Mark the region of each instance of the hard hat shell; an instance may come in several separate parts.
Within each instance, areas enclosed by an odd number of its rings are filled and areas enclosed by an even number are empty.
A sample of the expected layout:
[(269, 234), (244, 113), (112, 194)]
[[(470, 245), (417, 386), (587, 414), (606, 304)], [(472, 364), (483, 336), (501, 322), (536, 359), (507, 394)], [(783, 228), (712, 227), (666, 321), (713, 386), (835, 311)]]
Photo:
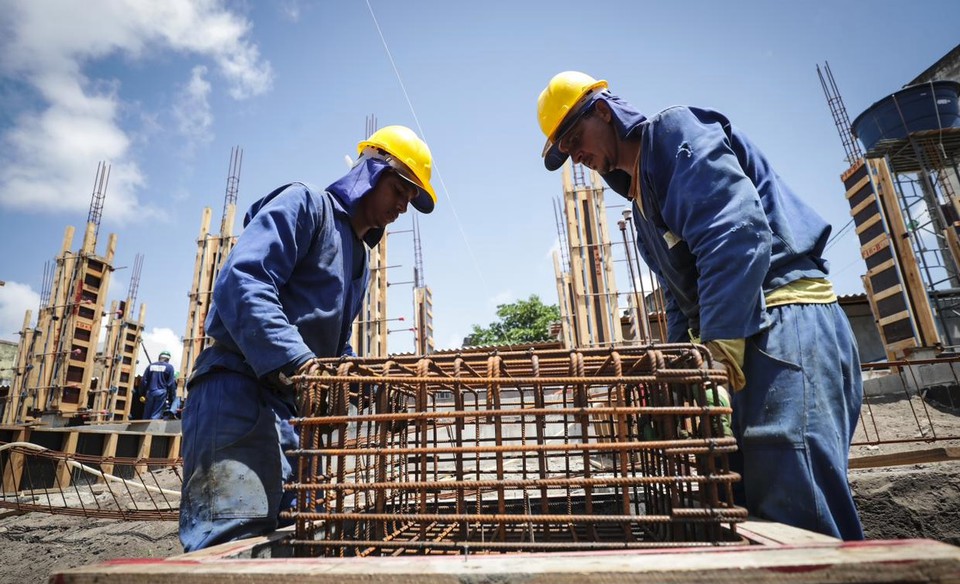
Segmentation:
[(436, 204), (437, 198), (435, 191), (430, 182), (432, 171), (432, 156), (427, 144), (410, 129), (400, 125), (391, 125), (376, 131), (369, 138), (358, 143), (358, 154), (363, 154), (365, 149), (372, 148), (382, 150), (403, 166), (408, 172), (398, 169), (400, 175), (418, 187), (420, 194), (411, 203), (422, 213), (430, 213)]
[(168, 351), (164, 350), (159, 353), (159, 357), (165, 357), (169, 358), (171, 357), (171, 353)]
[(546, 142), (542, 151), (542, 157), (559, 158), (561, 162), (567, 157), (553, 152), (556, 148), (560, 128), (570, 128), (571, 115), (581, 114), (586, 110), (577, 107), (581, 101), (597, 92), (608, 88), (608, 81), (598, 80), (587, 74), (576, 71), (566, 71), (557, 74), (549, 82), (538, 98), (538, 120), (540, 127), (546, 138)]

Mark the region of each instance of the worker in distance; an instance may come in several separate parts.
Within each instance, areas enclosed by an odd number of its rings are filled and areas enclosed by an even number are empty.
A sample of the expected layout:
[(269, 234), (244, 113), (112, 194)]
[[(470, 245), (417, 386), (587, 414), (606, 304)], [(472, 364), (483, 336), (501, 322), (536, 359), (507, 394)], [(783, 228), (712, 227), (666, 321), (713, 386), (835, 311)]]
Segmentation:
[(298, 438), (288, 420), (298, 414), (292, 377), (320, 372), (316, 359), (353, 355), (349, 342), (351, 326), (360, 311), (369, 280), (368, 249), (378, 245), (387, 227), (412, 206), (422, 213), (432, 213), (437, 197), (430, 183), (432, 159), (428, 146), (408, 127), (388, 125), (358, 144), (359, 158), (348, 173), (321, 191), (298, 182), (281, 186), (252, 205), (244, 218), (244, 228), (217, 278), (205, 327), (213, 342), (198, 358), (188, 384), (189, 394), (183, 414), (183, 479), (179, 529), (180, 541), (188, 552), (228, 541), (270, 533), (280, 525), (279, 513), (293, 508), (295, 496), (281, 487), (293, 478), (293, 468), (284, 451), (298, 448)]
[(831, 227), (777, 175), (764, 153), (720, 112), (693, 107), (670, 107), (649, 118), (609, 90), (608, 83), (575, 70), (555, 74), (538, 98), (538, 123), (547, 140), (541, 155), (548, 171), (557, 169), (569, 158), (598, 172), (610, 188), (632, 202), (638, 252), (660, 281), (666, 303), (669, 342), (703, 342), (727, 368), (732, 388), (732, 429), (739, 448), (730, 465), (743, 475), (734, 496), (753, 515), (848, 540), (863, 539), (863, 531), (847, 480), (848, 455), (862, 400), (862, 384), (857, 347), (848, 321), (837, 303), (823, 254)]

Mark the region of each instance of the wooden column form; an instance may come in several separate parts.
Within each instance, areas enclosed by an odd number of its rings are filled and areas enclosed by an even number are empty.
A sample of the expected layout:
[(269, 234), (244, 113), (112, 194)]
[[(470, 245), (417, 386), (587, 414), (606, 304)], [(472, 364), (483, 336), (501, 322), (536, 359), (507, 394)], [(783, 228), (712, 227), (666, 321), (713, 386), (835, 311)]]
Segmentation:
[(572, 304), (571, 289), (569, 273), (565, 271), (561, 264), (561, 259), (559, 251), (553, 251), (553, 258), (558, 298), (558, 303), (561, 319), (561, 340), (565, 349), (570, 349), (574, 347), (574, 340), (576, 337)]
[(435, 348), (433, 328), (432, 291), (428, 286), (414, 288), (414, 312), (415, 344), (418, 355), (428, 355), (434, 352)]
[(70, 251), (75, 231), (74, 226), (68, 226), (65, 231), (60, 253), (57, 258), (49, 297), (38, 313), (35, 331), (36, 336), (29, 351), (28, 370), (25, 374), (23, 390), (27, 394), (21, 400), (17, 418), (23, 422), (35, 416), (28, 416), (28, 412), (42, 410), (49, 394), (55, 356), (61, 333), (60, 323), (63, 319), (70, 284), (77, 261), (77, 256)]
[(212, 271), (209, 266), (212, 260), (212, 247), (218, 244), (218, 240), (208, 238), (212, 212), (210, 206), (203, 209), (200, 231), (197, 240), (197, 251), (193, 273), (193, 279), (188, 297), (188, 315), (183, 340), (183, 351), (181, 361), (181, 375), (178, 381), (178, 391), (184, 394), (184, 381), (192, 370), (194, 361), (205, 346), (204, 327), (204, 321), (207, 311), (207, 305), (210, 299), (212, 290), (212, 284), (209, 280)]
[[(919, 282), (919, 274), (914, 256), (907, 240), (908, 236), (889, 172), (883, 159), (860, 159), (854, 163), (842, 176), (862, 255), (867, 269), (864, 284), (888, 359), (900, 359), (912, 348), (925, 345), (928, 341), (932, 318), (925, 292), (917, 305), (907, 285), (908, 273)], [(925, 312), (929, 316), (921, 323), (919, 312)]]
[(369, 251), (369, 261), (370, 279), (360, 314), (352, 326), (351, 345), (359, 357), (373, 358), (386, 357), (388, 353), (387, 300), (388, 296), (387, 251), (388, 238), (385, 234), (378, 245)]
[(574, 185), (572, 178), (572, 161), (563, 166), (564, 209), (570, 254), (570, 276), (573, 286), (573, 307), (576, 320), (577, 346), (610, 346), (623, 342), (619, 323), (617, 293), (612, 261), (611, 245), (602, 188), (597, 173), (590, 172), (590, 184)]
[(883, 207), (885, 218), (890, 231), (891, 240), (902, 275), (905, 288), (912, 310), (919, 342), (921, 346), (931, 347), (941, 342), (933, 318), (933, 314), (925, 286), (921, 277), (917, 260), (909, 241), (909, 235), (900, 208), (897, 194), (886, 159), (867, 159), (867, 164), (870, 168), (870, 176)]
[(191, 287), (189, 294), (188, 315), (183, 340), (183, 350), (178, 381), (178, 394), (181, 398), (186, 395), (185, 384), (192, 372), (194, 363), (202, 350), (208, 346), (210, 339), (206, 336), (204, 325), (212, 300), (215, 283), (224, 264), (237, 239), (233, 234), (236, 205), (232, 203), (226, 203), (221, 223), (221, 232), (218, 236), (209, 234), (212, 210), (208, 206), (203, 210)]
[(21, 418), (22, 397), (27, 387), (26, 381), (32, 368), (31, 367), (33, 348), (37, 334), (37, 329), (31, 327), (32, 311), (26, 310), (24, 319), (20, 334), (17, 352), (14, 362), (14, 376), (3, 412), (1, 423), (6, 425), (13, 424)]
[(103, 357), (104, 363), (104, 381), (101, 388), (103, 420), (127, 420), (129, 416), (136, 376), (136, 363), (147, 305), (141, 303), (137, 321), (130, 318), (133, 307), (132, 297), (128, 298), (119, 308), (115, 302), (111, 309), (110, 320), (107, 326), (107, 339), (104, 345)]

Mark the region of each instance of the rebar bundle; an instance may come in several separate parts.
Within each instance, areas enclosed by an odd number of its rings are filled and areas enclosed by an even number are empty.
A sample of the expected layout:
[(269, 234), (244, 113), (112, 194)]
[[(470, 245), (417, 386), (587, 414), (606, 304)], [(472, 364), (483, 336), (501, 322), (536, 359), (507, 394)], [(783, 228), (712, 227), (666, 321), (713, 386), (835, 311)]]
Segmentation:
[(295, 552), (311, 556), (372, 556), (418, 553), (474, 553), (741, 544), (734, 525), (746, 517), (746, 510), (733, 505), (732, 484), (740, 477), (729, 469), (728, 456), (737, 446), (724, 425), (732, 410), (720, 404), (716, 388), (727, 378), (702, 346), (680, 345), (565, 351), (478, 352), (375, 360), (326, 360), (323, 376), (298, 379), (301, 418), (294, 420), (302, 445), (296, 452), (299, 480), (286, 488), (297, 493), (297, 508), (284, 516), (296, 522)]

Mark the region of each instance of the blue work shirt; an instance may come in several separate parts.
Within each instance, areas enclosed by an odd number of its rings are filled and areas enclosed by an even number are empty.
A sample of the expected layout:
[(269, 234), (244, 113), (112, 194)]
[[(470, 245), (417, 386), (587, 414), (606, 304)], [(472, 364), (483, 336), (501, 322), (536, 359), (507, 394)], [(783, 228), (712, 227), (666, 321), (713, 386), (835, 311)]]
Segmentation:
[[(829, 268), (822, 255), (831, 227), (778, 176), (760, 150), (721, 114), (712, 110), (678, 106), (664, 110), (648, 120), (616, 97), (609, 100), (620, 136), (641, 139), (639, 199), (633, 202), (633, 219), (638, 232), (638, 252), (660, 279), (667, 304), (668, 336), (671, 342), (689, 342), (688, 329), (698, 330), (702, 340), (748, 338), (770, 326), (763, 295), (800, 278), (825, 278)], [(605, 181), (620, 195), (630, 195), (631, 177), (619, 169), (604, 176)]]
[(205, 322), (206, 333), (216, 341), (198, 357), (191, 379), (217, 369), (225, 369), (260, 378), (274, 371), (294, 368), (312, 357), (334, 357), (353, 353), (348, 343), (353, 321), (361, 309), (369, 278), (366, 244), (372, 247), (378, 244), (384, 232), (382, 228), (369, 230), (362, 242), (353, 229), (350, 219), (359, 200), (371, 190), (388, 166), (383, 161), (367, 159), (358, 164), (346, 175), (322, 192), (298, 182), (281, 187), (252, 205), (244, 220), (244, 229), (219, 274), (213, 291), (213, 302)]
[(149, 365), (145, 370), (141, 378), (140, 394), (144, 396), (161, 393), (166, 394), (171, 400), (176, 392), (176, 380), (175, 369), (171, 363), (162, 361), (157, 361)]

